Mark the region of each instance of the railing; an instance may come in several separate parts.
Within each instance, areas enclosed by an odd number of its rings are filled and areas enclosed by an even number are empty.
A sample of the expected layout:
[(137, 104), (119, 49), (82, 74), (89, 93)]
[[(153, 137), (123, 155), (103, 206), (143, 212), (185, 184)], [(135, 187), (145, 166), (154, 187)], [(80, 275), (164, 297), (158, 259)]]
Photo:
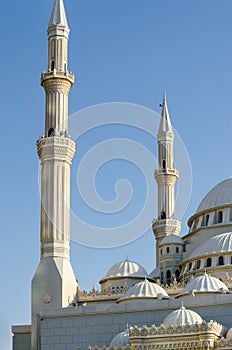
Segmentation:
[(154, 176), (159, 175), (163, 175), (167, 174), (168, 176), (168, 174), (178, 176), (179, 174), (179, 173), (176, 169), (166, 168), (164, 169), (156, 169), (154, 173), (156, 175)]
[(154, 219), (152, 222), (153, 227), (154, 225), (157, 226), (165, 226), (163, 225), (170, 226), (168, 225), (172, 226), (174, 225), (176, 226), (180, 226), (180, 221), (177, 219), (166, 219), (160, 220)]

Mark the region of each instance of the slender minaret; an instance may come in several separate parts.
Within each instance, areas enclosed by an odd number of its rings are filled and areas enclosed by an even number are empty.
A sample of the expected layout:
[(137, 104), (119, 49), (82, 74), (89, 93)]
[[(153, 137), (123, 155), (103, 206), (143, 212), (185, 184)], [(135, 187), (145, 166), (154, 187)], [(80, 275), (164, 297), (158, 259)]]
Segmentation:
[(153, 221), (153, 226), (152, 226), (156, 239), (156, 266), (158, 267), (160, 263), (159, 248), (160, 241), (166, 236), (172, 233), (178, 235), (181, 228), (181, 222), (175, 219), (175, 194), (174, 190), (176, 181), (178, 178), (178, 172), (174, 167), (174, 149), (173, 145), (174, 141), (174, 135), (168, 111), (167, 103), (165, 93), (164, 95), (160, 123), (157, 137), (158, 139), (158, 168), (155, 172), (155, 177), (158, 187), (158, 219)]
[(74, 82), (74, 76), (68, 72), (67, 66), (68, 62), (68, 44), (69, 30), (64, 7), (63, 0), (55, 0), (54, 6), (48, 28), (48, 71), (43, 73), (41, 77), (41, 82), (46, 94), (46, 106), (45, 137), (40, 138), (37, 143), (37, 150), (41, 163), (41, 259), (32, 281), (32, 350), (37, 350), (38, 334), (37, 316), (41, 309), (61, 307), (65, 307), (75, 301), (76, 296), (77, 284), (70, 261), (69, 247), (70, 243), (70, 167), (75, 151), (75, 143), (68, 137), (68, 97), (69, 91)]

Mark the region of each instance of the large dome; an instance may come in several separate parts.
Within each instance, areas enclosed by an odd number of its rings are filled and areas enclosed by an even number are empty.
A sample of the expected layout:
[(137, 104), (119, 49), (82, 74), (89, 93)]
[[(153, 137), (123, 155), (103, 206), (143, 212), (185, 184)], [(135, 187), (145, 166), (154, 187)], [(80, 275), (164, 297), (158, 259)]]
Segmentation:
[(193, 258), (202, 256), (210, 254), (219, 253), (226, 252), (224, 253), (231, 252), (232, 252), (232, 232), (227, 232), (229, 233), (223, 233), (212, 237), (195, 249), (192, 253), (188, 258), (188, 260)]
[(146, 277), (148, 276), (147, 272), (142, 266), (135, 262), (127, 260), (126, 258), (126, 260), (119, 262), (112, 266), (108, 271), (105, 278), (122, 277), (128, 277), (126, 276), (135, 277)]
[(190, 281), (184, 289), (177, 297), (181, 297), (187, 295), (192, 294), (193, 296), (198, 293), (229, 293), (229, 291), (226, 285), (217, 278), (214, 277), (209, 275), (205, 272), (202, 276), (197, 277)]
[(195, 312), (191, 310), (185, 309), (185, 307), (183, 305), (181, 308), (172, 312), (164, 319), (163, 324), (165, 327), (170, 326), (179, 326), (190, 325), (197, 324), (195, 323), (201, 324), (203, 321), (200, 315)]
[(169, 297), (165, 290), (162, 287), (155, 283), (149, 282), (146, 278), (145, 280), (136, 284), (126, 292), (126, 294), (117, 301), (118, 303), (131, 300), (158, 299), (168, 299)]
[(203, 199), (198, 207), (196, 213), (200, 212), (216, 207), (222, 206), (226, 204), (232, 204), (232, 177), (229, 177), (218, 184), (212, 189), (208, 192), (208, 193)]

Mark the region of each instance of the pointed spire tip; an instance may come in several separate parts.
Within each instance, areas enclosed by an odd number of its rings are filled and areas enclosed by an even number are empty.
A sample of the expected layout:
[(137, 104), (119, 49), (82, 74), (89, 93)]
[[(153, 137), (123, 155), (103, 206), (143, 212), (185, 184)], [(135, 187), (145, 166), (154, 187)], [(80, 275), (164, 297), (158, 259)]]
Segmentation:
[(63, 0), (55, 0), (52, 12), (49, 23), (49, 28), (58, 25), (60, 25), (68, 28), (68, 24), (66, 14), (64, 5)]
[(166, 103), (166, 91), (164, 89), (163, 96), (163, 103)]
[(163, 103), (159, 106), (162, 107), (162, 110), (160, 123), (159, 130), (159, 134), (164, 132), (165, 133), (169, 132), (171, 133), (173, 132), (172, 129), (171, 123), (168, 110), (166, 95), (166, 93), (164, 90), (163, 97)]

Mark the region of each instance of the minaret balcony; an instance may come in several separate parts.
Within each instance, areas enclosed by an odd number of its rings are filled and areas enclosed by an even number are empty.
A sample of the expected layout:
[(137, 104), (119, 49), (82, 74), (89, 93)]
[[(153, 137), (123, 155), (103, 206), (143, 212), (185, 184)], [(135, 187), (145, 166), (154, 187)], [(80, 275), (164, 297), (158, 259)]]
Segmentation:
[(176, 169), (168, 168), (161, 169), (163, 168), (159, 169), (156, 169), (154, 173), (155, 177), (161, 175), (173, 175), (177, 178), (179, 177), (179, 173)]
[(54, 70), (47, 72), (43, 72), (41, 75), (41, 84), (42, 86), (44, 81), (56, 78), (57, 79), (63, 79), (68, 80), (71, 84), (72, 86), (74, 83), (74, 76), (71, 72), (65, 71), (59, 71), (55, 69)]
[(75, 152), (75, 142), (70, 139), (71, 138), (66, 137), (54, 136), (55, 137), (40, 138), (37, 143), (37, 152), (41, 161), (46, 161), (53, 160), (51, 161), (57, 160), (64, 161), (65, 159), (70, 165)]
[(165, 234), (177, 234), (180, 232), (181, 228), (181, 222), (177, 219), (171, 218), (169, 219), (164, 219), (158, 220), (160, 219), (154, 219), (152, 223), (152, 229), (154, 233), (160, 235)]

